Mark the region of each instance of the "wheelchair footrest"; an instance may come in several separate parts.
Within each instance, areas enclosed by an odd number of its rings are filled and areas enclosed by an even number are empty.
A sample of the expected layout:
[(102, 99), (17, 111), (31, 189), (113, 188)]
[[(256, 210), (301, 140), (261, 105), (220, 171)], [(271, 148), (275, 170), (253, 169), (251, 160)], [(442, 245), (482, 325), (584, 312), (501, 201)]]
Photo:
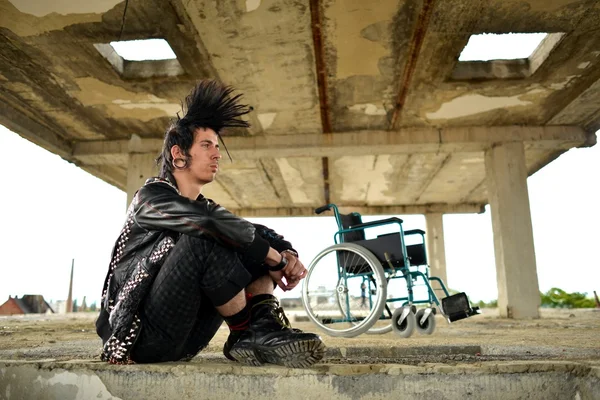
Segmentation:
[(462, 292), (442, 299), (442, 309), (444, 313), (447, 317), (450, 322), (454, 322), (463, 319), (476, 315), (480, 314), (479, 307), (471, 307), (470, 303), (466, 294)]

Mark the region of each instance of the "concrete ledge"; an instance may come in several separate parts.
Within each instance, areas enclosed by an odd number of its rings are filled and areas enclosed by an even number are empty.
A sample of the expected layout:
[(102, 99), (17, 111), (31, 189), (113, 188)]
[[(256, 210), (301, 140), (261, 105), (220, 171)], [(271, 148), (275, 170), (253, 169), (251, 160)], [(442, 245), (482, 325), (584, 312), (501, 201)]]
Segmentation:
[(366, 358), (369, 359), (400, 359), (405, 357), (424, 356), (472, 355), (483, 352), (481, 346), (473, 345), (467, 345), (461, 346), (454, 345), (450, 346), (426, 346), (404, 347), (341, 347), (327, 348), (326, 353), (326, 360), (333, 358), (354, 359)]
[(513, 399), (598, 399), (600, 392), (600, 368), (572, 362), (525, 362), (483, 363), (476, 365), (435, 365), (413, 366), (386, 364), (348, 365), (319, 365), (310, 369), (288, 369), (274, 366), (264, 367), (249, 367), (233, 364), (170, 363), (147, 365), (114, 366), (98, 362), (44, 362), (0, 361), (0, 399), (12, 400), (17, 399), (149, 399), (247, 399), (284, 398), (288, 400), (317, 398), (338, 399), (427, 399), (436, 398), (461, 400), (465, 397), (508, 400)]

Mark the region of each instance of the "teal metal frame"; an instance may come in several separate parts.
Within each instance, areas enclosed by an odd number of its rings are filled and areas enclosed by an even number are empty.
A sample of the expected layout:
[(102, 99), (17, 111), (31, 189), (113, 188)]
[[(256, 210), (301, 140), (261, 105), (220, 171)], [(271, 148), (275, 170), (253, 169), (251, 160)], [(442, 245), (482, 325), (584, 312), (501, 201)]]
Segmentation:
[[(430, 284), (430, 281), (435, 281), (439, 283), (445, 295), (450, 296), (449, 292), (445, 284), (440, 278), (429, 276), (429, 266), (427, 262), (425, 236), (422, 230), (412, 230), (404, 231), (402, 224), (404, 221), (398, 218), (394, 218), (366, 223), (362, 223), (354, 227), (344, 228), (342, 224), (338, 207), (332, 203), (320, 208), (322, 211), (332, 209), (339, 230), (334, 235), (334, 243), (345, 243), (343, 234), (376, 227), (394, 224), (398, 225), (403, 260), (403, 264), (399, 269), (394, 267), (388, 260), (388, 265), (383, 265), (387, 283), (392, 279), (398, 279), (402, 278), (406, 280), (407, 293), (406, 297), (387, 298), (385, 303), (399, 302), (403, 301), (402, 306), (418, 304), (434, 304), (441, 309), (440, 302)], [(410, 235), (420, 235), (424, 253), (425, 261), (425, 272), (423, 273), (418, 268), (424, 264), (411, 266), (404, 237)], [(357, 278), (362, 278), (363, 282), (368, 282), (367, 289), (369, 304), (371, 308), (373, 304), (372, 295), (372, 283), (369, 279), (370, 274), (349, 274), (343, 271), (343, 266), (338, 264), (338, 280), (344, 279), (345, 286), (348, 287), (348, 279)], [(428, 298), (420, 299), (415, 299), (414, 294), (414, 288), (419, 277), (422, 278), (424, 284), (427, 288)], [(381, 319), (391, 319), (391, 312), (386, 305), (389, 316), (382, 315)], [(346, 296), (346, 304), (347, 310), (350, 310), (350, 296)], [(354, 212), (353, 215), (362, 218), (359, 213)], [(398, 269), (401, 274), (397, 274)], [(346, 313), (349, 317), (350, 312)]]

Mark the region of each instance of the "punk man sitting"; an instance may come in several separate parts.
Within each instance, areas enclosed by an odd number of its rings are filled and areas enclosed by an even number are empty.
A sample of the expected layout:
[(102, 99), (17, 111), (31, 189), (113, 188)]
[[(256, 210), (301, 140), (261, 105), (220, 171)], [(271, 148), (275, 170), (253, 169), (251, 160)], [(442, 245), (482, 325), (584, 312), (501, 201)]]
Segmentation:
[(185, 115), (174, 122), (165, 134), (163, 149), (157, 160), (160, 166), (160, 176), (149, 179), (136, 193), (128, 209), (125, 223), (115, 244), (102, 295), (102, 307), (95, 327), (103, 342), (102, 359), (115, 364), (160, 362), (190, 359), (207, 346), (224, 319), (231, 332), (222, 350), (228, 359), (252, 365), (269, 363), (293, 367), (308, 367), (323, 357), (325, 347), (317, 335), (291, 328), (273, 293), (275, 285), (285, 291), (294, 288), (306, 274), (306, 270), (289, 242), (272, 230), (240, 218), (201, 194), (202, 187), (215, 179), (221, 157), (219, 142), (221, 131), (227, 127), (249, 127), (240, 117), (249, 112), (249, 108), (239, 103), (240, 95), (232, 96), (232, 88), (215, 81), (201, 81), (185, 99)]

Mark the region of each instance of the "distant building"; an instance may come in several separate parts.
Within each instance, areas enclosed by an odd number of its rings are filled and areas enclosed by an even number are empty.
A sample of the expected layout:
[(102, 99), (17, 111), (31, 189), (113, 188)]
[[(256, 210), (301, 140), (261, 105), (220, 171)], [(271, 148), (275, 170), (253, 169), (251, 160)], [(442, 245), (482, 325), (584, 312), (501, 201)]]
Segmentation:
[(285, 309), (292, 308), (302, 308), (303, 304), (301, 298), (280, 298), (279, 301), (280, 299), (281, 306), (285, 308)]
[(54, 301), (49, 302), (50, 306), (54, 312), (55, 313), (60, 314), (64, 314), (68, 311), (66, 311), (67, 307), (67, 302), (64, 300), (56, 300)]
[(16, 315), (36, 313), (54, 313), (54, 311), (44, 299), (43, 295), (24, 295), (19, 299), (17, 296), (13, 297), (9, 296), (9, 298), (4, 304), (0, 305), (0, 315)]

